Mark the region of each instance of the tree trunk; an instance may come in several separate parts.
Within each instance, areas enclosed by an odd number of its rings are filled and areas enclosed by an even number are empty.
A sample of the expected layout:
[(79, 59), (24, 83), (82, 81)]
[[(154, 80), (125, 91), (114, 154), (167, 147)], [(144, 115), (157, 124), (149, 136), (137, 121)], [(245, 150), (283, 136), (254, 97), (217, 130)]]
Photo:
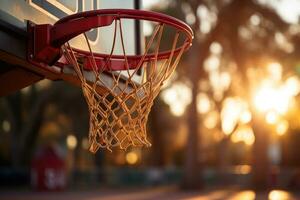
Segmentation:
[(229, 153), (229, 149), (230, 137), (226, 136), (219, 142), (217, 151), (218, 155), (217, 156), (218, 160), (218, 169), (220, 182), (221, 184), (225, 184), (229, 181), (226, 174), (227, 174), (227, 171), (230, 166)]
[(152, 108), (150, 117), (152, 134), (152, 160), (151, 164), (154, 166), (159, 167), (165, 166), (166, 162), (166, 152), (165, 145), (168, 145), (164, 143), (164, 134), (163, 127), (161, 126), (165, 126), (161, 123), (162, 119), (160, 105), (159, 99), (158, 99), (154, 101), (154, 104)]
[(184, 168), (184, 174), (182, 187), (185, 189), (198, 189), (202, 187), (202, 177), (201, 179), (202, 172), (202, 168), (199, 162), (199, 157), (200, 141), (201, 139), (199, 133), (199, 122), (197, 108), (197, 96), (199, 88), (198, 87), (200, 76), (200, 74), (194, 72), (200, 71), (194, 68), (202, 67), (202, 63), (199, 63), (198, 55), (199, 53), (199, 45), (195, 44), (193, 47), (194, 49), (190, 51), (192, 52), (190, 55), (191, 62), (189, 68), (189, 75), (192, 82), (192, 101), (188, 109), (187, 123), (188, 129), (188, 137), (187, 139), (186, 150)]
[(268, 156), (269, 138), (269, 131), (266, 124), (265, 125), (263, 116), (256, 114), (254, 114), (256, 112), (251, 112), (253, 113), (253, 119), (252, 126), (255, 136), (255, 140), (252, 150), (253, 148), (252, 161), (252, 185), (254, 189), (261, 190), (267, 189), (269, 185), (269, 180), (270, 164)]

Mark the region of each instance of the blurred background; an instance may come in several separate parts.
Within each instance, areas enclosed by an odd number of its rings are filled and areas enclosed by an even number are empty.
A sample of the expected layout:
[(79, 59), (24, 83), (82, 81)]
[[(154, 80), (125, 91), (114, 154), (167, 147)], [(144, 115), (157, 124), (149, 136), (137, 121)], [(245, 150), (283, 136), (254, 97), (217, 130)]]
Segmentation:
[[(176, 71), (163, 88), (152, 109), (148, 123), (148, 136), (152, 144), (152, 148), (131, 148), (126, 151), (114, 149), (112, 153), (106, 150), (100, 150), (95, 154), (89, 153), (88, 132), (89, 122), (88, 110), (80, 88), (61, 82), (53, 82), (45, 80), (8, 96), (0, 98), (0, 199), (24, 199), (28, 194), (28, 199), (54, 198), (59, 199), (184, 199), (300, 199), (300, 96), (300, 0), (179, 0), (151, 1), (143, 0), (144, 9), (161, 12), (183, 20), (193, 28), (195, 36), (192, 48), (184, 55)], [(144, 34), (148, 36), (154, 31), (150, 24), (144, 23)], [(45, 177), (39, 177), (39, 171), (45, 171)]]

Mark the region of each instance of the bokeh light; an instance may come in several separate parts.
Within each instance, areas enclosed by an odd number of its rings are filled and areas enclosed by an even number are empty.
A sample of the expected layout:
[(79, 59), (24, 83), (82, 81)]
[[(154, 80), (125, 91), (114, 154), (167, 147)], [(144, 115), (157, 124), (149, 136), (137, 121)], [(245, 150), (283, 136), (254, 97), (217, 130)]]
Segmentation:
[[(246, 107), (247, 107), (245, 102), (242, 99), (238, 98), (234, 98), (230, 97), (225, 99), (221, 113), (222, 127), (223, 132), (228, 135), (229, 134), (234, 130), (234, 128), (243, 115), (244, 112), (247, 112)], [(244, 116), (244, 118), (249, 118), (249, 116)], [(250, 119), (244, 119), (246, 121)]]
[(279, 119), (279, 117), (277, 113), (273, 111), (269, 111), (268, 113), (267, 111), (266, 117), (265, 115), (266, 121), (267, 123), (272, 124), (276, 124)]
[(229, 199), (233, 200), (254, 200), (256, 199), (256, 195), (254, 191), (248, 190), (239, 192), (235, 195), (233, 195), (235, 196)]
[(267, 66), (267, 69), (269, 73), (271, 79), (273, 79), (275, 81), (280, 81), (282, 77), (282, 66), (281, 64), (276, 62), (271, 62), (273, 63), (269, 63)]
[(284, 120), (281, 120), (280, 122), (276, 124), (276, 133), (280, 136), (284, 135), (288, 129), (289, 128), (289, 124), (288, 121)]
[(255, 139), (255, 137), (252, 128), (246, 125), (239, 127), (233, 134), (231, 138), (232, 142), (236, 143), (240, 142), (244, 142), (247, 145), (252, 145), (254, 143)]
[(176, 82), (178, 83), (175, 83), (170, 87), (161, 92), (161, 96), (164, 102), (165, 101), (170, 107), (170, 109), (173, 115), (178, 116), (180, 116), (184, 114), (186, 108), (191, 102), (191, 90), (189, 86), (188, 88), (188, 85), (181, 82)]
[(212, 111), (211, 113), (210, 111), (204, 119), (203, 123), (206, 128), (211, 129), (215, 128), (218, 122), (219, 118), (219, 113), (215, 111)]
[(211, 105), (210, 101), (208, 97), (205, 93), (199, 93), (197, 97), (197, 109), (199, 113), (203, 114), (209, 112), (211, 108)]
[(72, 150), (76, 148), (77, 144), (77, 138), (73, 135), (68, 135), (66, 141), (68, 148)]
[(268, 198), (270, 200), (286, 200), (291, 199), (291, 195), (288, 192), (280, 190), (273, 190), (269, 193)]
[(126, 160), (128, 164), (133, 165), (137, 163), (138, 161), (138, 154), (136, 152), (132, 151), (130, 153), (129, 151), (126, 155)]
[(5, 120), (2, 122), (2, 128), (5, 132), (9, 132), (11, 129), (11, 125), (9, 121)]
[(252, 118), (252, 115), (250, 111), (248, 110), (244, 110), (246, 111), (243, 111), (240, 117), (240, 122), (245, 124), (250, 122)]

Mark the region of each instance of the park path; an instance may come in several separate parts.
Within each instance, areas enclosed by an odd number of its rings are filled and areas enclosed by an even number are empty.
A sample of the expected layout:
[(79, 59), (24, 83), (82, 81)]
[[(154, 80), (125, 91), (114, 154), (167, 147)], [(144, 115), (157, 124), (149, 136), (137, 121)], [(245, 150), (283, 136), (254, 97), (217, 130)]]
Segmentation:
[(226, 189), (220, 189), (200, 191), (193, 191), (187, 192), (181, 191), (173, 187), (157, 187), (159, 188), (141, 189), (119, 189), (111, 190), (113, 189), (102, 190), (82, 191), (76, 190), (78, 191), (54, 192), (40, 192), (20, 191), (22, 192), (11, 191), (7, 192), (3, 191), (0, 192), (0, 199), (3, 200), (49, 200), (115, 200), (295, 200), (300, 199), (300, 194), (296, 195), (289, 192), (284, 191), (280, 190), (272, 191), (269, 193), (265, 192), (254, 194), (256, 193), (250, 190)]

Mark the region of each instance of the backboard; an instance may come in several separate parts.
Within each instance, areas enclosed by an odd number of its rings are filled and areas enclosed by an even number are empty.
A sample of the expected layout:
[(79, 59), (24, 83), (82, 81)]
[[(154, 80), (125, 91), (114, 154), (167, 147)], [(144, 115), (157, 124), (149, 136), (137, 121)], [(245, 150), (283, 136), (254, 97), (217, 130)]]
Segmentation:
[[(97, 9), (116, 8), (138, 9), (142, 8), (140, 0), (71, 0), (73, 1), (63, 0), (2, 0), (0, 3), (0, 61), (1, 65), (0, 70), (0, 85), (5, 86), (0, 88), (0, 96), (3, 96), (25, 87), (45, 78), (54, 80), (61, 79), (76, 84), (76, 79), (69, 75), (74, 72), (66, 69), (61, 77), (50, 73), (31, 64), (26, 60), (28, 35), (27, 30), (27, 19), (37, 24), (54, 23), (59, 19), (72, 14), (85, 11)], [(124, 36), (128, 55), (140, 54), (142, 47), (142, 36), (141, 25), (138, 21), (132, 20), (124, 23), (125, 31)], [(88, 32), (87, 35), (94, 52), (107, 53), (111, 50), (112, 36), (112, 25), (101, 29), (94, 29)], [(71, 40), (71, 46), (85, 50), (89, 47), (83, 45), (84, 37), (77, 37)], [(121, 46), (116, 46), (114, 54), (122, 54)], [(109, 82), (109, 76), (103, 77), (105, 81)], [(134, 78), (138, 81), (140, 78), (138, 73)], [(121, 44), (117, 40), (115, 44)]]

